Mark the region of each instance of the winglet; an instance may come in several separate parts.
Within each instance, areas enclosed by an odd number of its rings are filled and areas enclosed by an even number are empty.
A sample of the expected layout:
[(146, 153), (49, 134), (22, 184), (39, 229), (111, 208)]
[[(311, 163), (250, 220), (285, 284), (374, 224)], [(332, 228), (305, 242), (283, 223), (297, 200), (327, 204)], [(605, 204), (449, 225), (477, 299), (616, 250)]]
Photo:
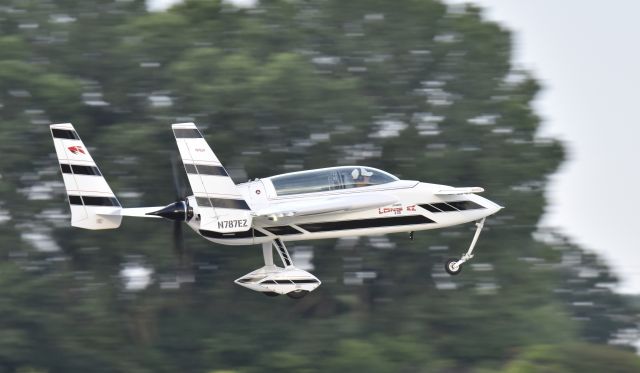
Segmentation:
[(50, 130), (68, 198), (70, 205), (72, 226), (91, 230), (106, 229), (113, 229), (119, 227), (122, 218), (119, 213), (121, 206), (90, 154), (87, 148), (78, 135), (71, 123), (50, 124)]
[(204, 138), (194, 123), (175, 123), (172, 127), (176, 141), (187, 176), (190, 185), (195, 197), (195, 202), (200, 209), (201, 221), (201, 229), (206, 230), (221, 232), (235, 232), (248, 231), (251, 226), (251, 209), (248, 203)]

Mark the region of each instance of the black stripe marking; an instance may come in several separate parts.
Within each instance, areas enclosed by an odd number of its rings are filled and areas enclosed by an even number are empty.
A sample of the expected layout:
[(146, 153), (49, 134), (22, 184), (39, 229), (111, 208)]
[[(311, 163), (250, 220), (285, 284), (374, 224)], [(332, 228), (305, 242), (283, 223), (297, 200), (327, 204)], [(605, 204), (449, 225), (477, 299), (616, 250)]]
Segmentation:
[(465, 201), (460, 201), (448, 202), (448, 204), (452, 206), (461, 211), (466, 210), (481, 209), (485, 209), (485, 207), (472, 201), (468, 200), (463, 200)]
[(56, 129), (52, 129), (52, 133), (54, 138), (69, 139), (73, 139), (78, 140), (80, 139), (76, 132), (72, 130)]
[(185, 169), (187, 174), (197, 174), (197, 170), (194, 164), (184, 164)]
[(229, 176), (225, 169), (221, 166), (207, 165), (184, 164), (187, 174), (213, 175), (214, 176)]
[(94, 166), (74, 165), (65, 164), (61, 164), (61, 169), (63, 173), (67, 174), (71, 174), (71, 173), (75, 174), (88, 175), (98, 176), (102, 176), (98, 168)]
[(69, 164), (60, 164), (61, 170), (63, 174), (70, 174), (72, 173), (71, 168)]
[(320, 282), (312, 279), (288, 280), (290, 279), (280, 279), (276, 281), (274, 280), (269, 280), (263, 281), (259, 284), (271, 284), (290, 285), (291, 283), (298, 284), (305, 284), (309, 283), (314, 284), (318, 284), (316, 283)]
[(211, 207), (231, 209), (247, 210), (251, 210), (246, 201), (238, 199), (212, 198), (202, 197), (195, 197), (197, 205), (201, 207)]
[(199, 230), (200, 234), (205, 237), (220, 239), (235, 239), (242, 238), (263, 237), (267, 235), (259, 231), (254, 229), (250, 229), (250, 230), (239, 232), (223, 233), (214, 231), (204, 230)]
[(89, 206), (115, 206), (119, 207), (120, 205), (118, 201), (115, 197), (109, 197), (87, 196), (82, 196), (82, 199), (84, 203), (84, 205)]
[(101, 176), (102, 176), (98, 168), (93, 166), (73, 165), (71, 165), (74, 174)]
[(273, 234), (278, 235), (287, 235), (298, 234), (302, 234), (302, 232), (290, 226), (274, 226), (270, 227), (266, 227), (262, 228)]
[(279, 239), (275, 239), (274, 242), (280, 253), (287, 267), (291, 265), (291, 261), (288, 255), (283, 243)]
[(221, 166), (203, 165), (196, 165), (199, 174), (203, 175), (224, 176), (229, 176), (225, 169)]
[(211, 202), (210, 204), (209, 198), (205, 197), (195, 197), (197, 205), (201, 207), (211, 207)]
[(118, 200), (114, 197), (90, 196), (68, 195), (70, 204), (75, 205), (96, 206), (113, 206), (120, 207)]
[(422, 215), (414, 215), (412, 216), (366, 219), (330, 222), (326, 222), (303, 224), (299, 224), (300, 227), (310, 232), (319, 232), (339, 230), (346, 230), (368, 228), (394, 226), (423, 224), (434, 223), (434, 221)]
[(315, 284), (319, 282), (317, 280), (309, 279), (302, 279), (298, 280), (289, 280), (295, 284), (303, 284), (308, 283)]
[(252, 278), (247, 278), (239, 280), (237, 281), (241, 283), (246, 283), (257, 280), (261, 279), (263, 277), (256, 277)]
[(442, 211), (447, 212), (453, 211), (457, 211), (457, 209), (446, 203), (434, 203), (431, 205)]
[(440, 212), (442, 211), (438, 209), (431, 205), (427, 204), (421, 204), (419, 206), (431, 212), (436, 213)]
[(484, 209), (487, 208), (475, 202), (468, 200), (464, 200), (460, 201), (450, 201), (446, 203), (420, 204), (419, 206), (431, 212), (436, 213), (442, 212), (461, 211), (479, 209)]
[(193, 128), (187, 128), (183, 129), (174, 129), (174, 133), (176, 138), (202, 138), (201, 134), (197, 129)]
[(213, 207), (230, 209), (251, 210), (247, 204), (246, 201), (237, 199), (212, 198), (210, 198), (211, 203)]

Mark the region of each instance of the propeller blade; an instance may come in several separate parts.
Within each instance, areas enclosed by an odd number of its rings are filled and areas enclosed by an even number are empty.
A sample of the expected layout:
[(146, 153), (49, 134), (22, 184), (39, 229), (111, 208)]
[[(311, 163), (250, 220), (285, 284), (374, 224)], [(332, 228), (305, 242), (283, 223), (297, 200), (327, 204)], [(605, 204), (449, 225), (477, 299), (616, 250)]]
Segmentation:
[(191, 254), (185, 244), (183, 233), (183, 221), (190, 220), (193, 214), (189, 206), (189, 202), (187, 198), (187, 189), (183, 174), (180, 173), (181, 168), (181, 162), (175, 154), (172, 154), (171, 159), (172, 172), (174, 187), (176, 195), (176, 203), (170, 205), (161, 210), (152, 213), (174, 221), (173, 226), (173, 245), (174, 253), (178, 260), (178, 270), (176, 279), (179, 284), (194, 282), (194, 277), (191, 266), (192, 261)]
[(182, 228), (182, 222), (176, 220), (173, 224), (173, 240), (174, 252), (179, 261), (180, 267), (184, 266), (185, 253), (184, 240)]
[(176, 200), (183, 200), (186, 196), (186, 189), (185, 184), (183, 179), (180, 175), (179, 170), (180, 168), (178, 164), (179, 162), (175, 154), (174, 153), (171, 157), (172, 172), (174, 187), (176, 194)]

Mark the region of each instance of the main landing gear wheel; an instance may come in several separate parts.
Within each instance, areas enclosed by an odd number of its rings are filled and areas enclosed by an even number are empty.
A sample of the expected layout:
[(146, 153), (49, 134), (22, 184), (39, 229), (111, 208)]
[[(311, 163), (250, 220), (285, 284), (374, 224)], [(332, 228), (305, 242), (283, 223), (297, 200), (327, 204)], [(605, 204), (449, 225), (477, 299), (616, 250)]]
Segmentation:
[(448, 259), (445, 265), (445, 271), (451, 275), (456, 275), (460, 273), (462, 269), (462, 265), (457, 265), (458, 260), (453, 258), (449, 258), (451, 259)]
[(288, 293), (287, 292), (287, 296), (293, 299), (300, 299), (306, 296), (309, 292), (310, 291), (302, 290), (296, 290)]

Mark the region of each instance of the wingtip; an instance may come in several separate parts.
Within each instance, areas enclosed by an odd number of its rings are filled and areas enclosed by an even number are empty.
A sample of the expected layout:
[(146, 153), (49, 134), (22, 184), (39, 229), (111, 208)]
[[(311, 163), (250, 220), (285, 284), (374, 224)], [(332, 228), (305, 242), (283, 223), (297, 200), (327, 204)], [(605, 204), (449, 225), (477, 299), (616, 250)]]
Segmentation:
[(197, 129), (195, 123), (191, 122), (185, 122), (183, 123), (176, 123), (172, 124), (172, 129), (184, 129), (193, 128)]
[(50, 128), (61, 129), (74, 129), (73, 125), (70, 123), (52, 123), (54, 124), (50, 124)]

